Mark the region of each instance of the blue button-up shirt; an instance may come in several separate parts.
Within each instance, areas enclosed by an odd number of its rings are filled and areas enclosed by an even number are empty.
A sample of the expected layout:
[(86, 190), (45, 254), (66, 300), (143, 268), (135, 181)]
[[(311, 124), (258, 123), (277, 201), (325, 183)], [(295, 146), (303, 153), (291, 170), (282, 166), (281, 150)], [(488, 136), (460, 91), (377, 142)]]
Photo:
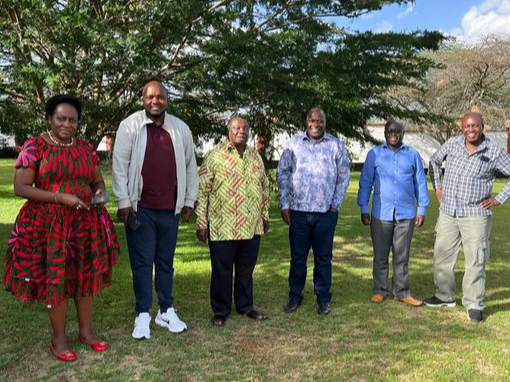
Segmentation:
[(339, 209), (345, 197), (350, 179), (350, 168), (346, 150), (342, 142), (335, 136), (325, 133), (321, 139), (315, 142), (309, 139), (306, 133), (300, 133), (290, 138), (286, 144), (278, 166), (278, 177), (280, 208), (306, 212), (327, 212), (331, 207)]
[[(391, 150), (385, 143), (370, 150), (365, 161), (359, 183), (359, 188), (357, 202), (361, 209), (361, 213), (368, 213), (370, 196), (373, 188), (372, 215), (379, 220), (389, 221), (415, 218), (416, 214), (425, 215), (426, 210), (430, 203), (426, 179), (420, 154), (410, 146), (403, 145), (395, 151)], [(416, 208), (416, 201), (419, 207)]]

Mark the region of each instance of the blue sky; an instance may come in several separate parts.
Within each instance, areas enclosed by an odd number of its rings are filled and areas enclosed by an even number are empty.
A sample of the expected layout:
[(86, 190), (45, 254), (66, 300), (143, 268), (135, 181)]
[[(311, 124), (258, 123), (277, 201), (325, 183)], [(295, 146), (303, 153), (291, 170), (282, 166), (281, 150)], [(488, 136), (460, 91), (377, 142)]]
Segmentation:
[(418, 29), (440, 30), (446, 34), (456, 36), (459, 40), (471, 41), (489, 33), (493, 33), (510, 36), (510, 0), (417, 0), (413, 6), (387, 6), (381, 10), (351, 21), (345, 20), (340, 21), (340, 25), (352, 30), (371, 30), (377, 32), (384, 32), (391, 31), (400, 32), (405, 31), (409, 32)]

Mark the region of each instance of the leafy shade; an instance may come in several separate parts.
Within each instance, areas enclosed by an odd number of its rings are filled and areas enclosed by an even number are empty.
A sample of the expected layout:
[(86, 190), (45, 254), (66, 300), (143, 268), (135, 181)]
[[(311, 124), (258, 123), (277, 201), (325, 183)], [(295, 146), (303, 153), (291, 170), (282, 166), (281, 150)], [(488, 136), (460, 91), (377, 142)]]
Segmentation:
[(451, 41), (445, 44), (437, 52), (424, 52), (423, 56), (435, 62), (435, 67), (431, 68), (418, 87), (405, 85), (390, 90), (387, 94), (387, 102), (412, 110), (417, 109), (430, 115), (437, 115), (436, 119), (423, 119), (419, 125), (424, 130), (433, 134), (441, 141), (447, 136), (451, 136), (461, 132), (460, 119), (467, 112), (471, 111), (482, 112), (486, 125), (496, 128), (503, 128), (510, 113), (510, 41), (494, 35), (488, 35), (476, 44), (468, 45)]
[(419, 52), (437, 49), (444, 37), (438, 32), (417, 31), (409, 34), (348, 33), (329, 21), (337, 17), (356, 17), (390, 4), (408, 4), (414, 1), (362, 0), (243, 1), (167, 0), (139, 1), (18, 0), (0, 2), (0, 130), (5, 133), (15, 133), (21, 138), (34, 135), (47, 127), (42, 115), (45, 99), (58, 92), (71, 92), (83, 99), (85, 108), (82, 123), (83, 135), (96, 142), (105, 133), (114, 133), (121, 120), (140, 107), (140, 91), (146, 80), (158, 78), (170, 89), (169, 110), (189, 123), (196, 137), (218, 137), (225, 133), (224, 118), (232, 114), (242, 114), (247, 117), (254, 133), (268, 140), (281, 131), (291, 132), (303, 128), (305, 112), (311, 107), (318, 105), (324, 108), (328, 117), (328, 130), (363, 139), (366, 135), (365, 125), (368, 118), (406, 117), (411, 119), (430, 118), (428, 114), (406, 109), (387, 101), (381, 96), (389, 87), (414, 84), (422, 78), (433, 63)]

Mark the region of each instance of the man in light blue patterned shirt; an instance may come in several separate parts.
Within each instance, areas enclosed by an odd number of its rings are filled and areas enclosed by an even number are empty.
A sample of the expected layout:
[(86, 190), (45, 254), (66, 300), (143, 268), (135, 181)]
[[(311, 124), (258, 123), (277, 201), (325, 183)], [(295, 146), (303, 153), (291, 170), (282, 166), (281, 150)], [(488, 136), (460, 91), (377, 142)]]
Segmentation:
[(326, 119), (324, 111), (319, 108), (313, 108), (307, 113), (306, 132), (300, 133), (288, 139), (278, 165), (278, 178), (280, 205), (282, 218), (289, 226), (289, 236), (291, 251), (291, 259), (289, 275), (289, 299), (284, 309), (288, 313), (295, 311), (301, 304), (306, 277), (308, 252), (312, 249), (314, 256), (314, 290), (317, 300), (319, 314), (328, 314), (330, 310), (332, 273), (332, 258), (333, 240), (338, 218), (338, 211), (345, 197), (350, 179), (350, 172), (346, 149), (341, 141), (335, 136), (325, 133)]
[[(483, 133), (483, 117), (477, 113), (467, 113), (462, 120), (463, 134), (449, 139), (430, 159), (429, 171), (433, 186), (440, 204), (440, 213), (436, 226), (436, 238), (434, 250), (434, 280), (436, 288), (435, 295), (423, 301), (428, 307), (455, 307), (455, 267), (462, 244), (464, 249), (465, 263), (465, 272), (463, 280), (463, 297), (462, 302), (467, 311), (468, 320), (479, 323), (483, 320), (485, 289), (485, 265), (489, 258), (489, 239), (492, 223), (492, 208), (505, 202), (510, 196), (510, 181), (496, 197), (491, 196), (492, 187), (498, 171), (510, 178), (510, 156), (494, 142), (488, 139)], [(441, 183), (441, 165), (445, 161), (445, 173)]]

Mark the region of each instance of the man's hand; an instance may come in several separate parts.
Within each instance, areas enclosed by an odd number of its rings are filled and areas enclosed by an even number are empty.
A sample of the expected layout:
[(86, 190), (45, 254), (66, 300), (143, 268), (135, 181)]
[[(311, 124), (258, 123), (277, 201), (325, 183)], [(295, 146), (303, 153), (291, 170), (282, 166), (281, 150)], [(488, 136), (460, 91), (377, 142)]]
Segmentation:
[(291, 220), (290, 209), (284, 209), (282, 210), (281, 211), (281, 216), (284, 222), (288, 225), (292, 224), (291, 223)]
[(191, 220), (194, 210), (192, 207), (184, 206), (181, 211), (181, 219), (182, 221), (187, 223)]
[(484, 209), (490, 209), (491, 207), (495, 207), (501, 205), (501, 203), (494, 197), (490, 197), (481, 202), (481, 207)]
[(425, 221), (425, 216), (423, 215), (417, 215), (416, 218), (415, 225), (416, 227), (420, 227), (423, 226), (423, 225)]
[(439, 204), (441, 204), (443, 200), (442, 193), (442, 188), (436, 188), (436, 191), (435, 189), (436, 196), (438, 200)]
[(262, 219), (263, 227), (263, 231), (265, 235), (268, 232), (269, 228), (269, 221), (268, 221), (264, 219)]
[(196, 231), (196, 235), (199, 241), (206, 243), (208, 239), (208, 230), (207, 228), (205, 229), (197, 229)]
[(371, 221), (371, 217), (369, 213), (362, 213), (361, 216), (361, 221), (363, 225), (370, 225)]
[(126, 208), (118, 209), (117, 215), (118, 219), (126, 225), (127, 223), (128, 218), (129, 214), (132, 210), (132, 207), (128, 207)]

